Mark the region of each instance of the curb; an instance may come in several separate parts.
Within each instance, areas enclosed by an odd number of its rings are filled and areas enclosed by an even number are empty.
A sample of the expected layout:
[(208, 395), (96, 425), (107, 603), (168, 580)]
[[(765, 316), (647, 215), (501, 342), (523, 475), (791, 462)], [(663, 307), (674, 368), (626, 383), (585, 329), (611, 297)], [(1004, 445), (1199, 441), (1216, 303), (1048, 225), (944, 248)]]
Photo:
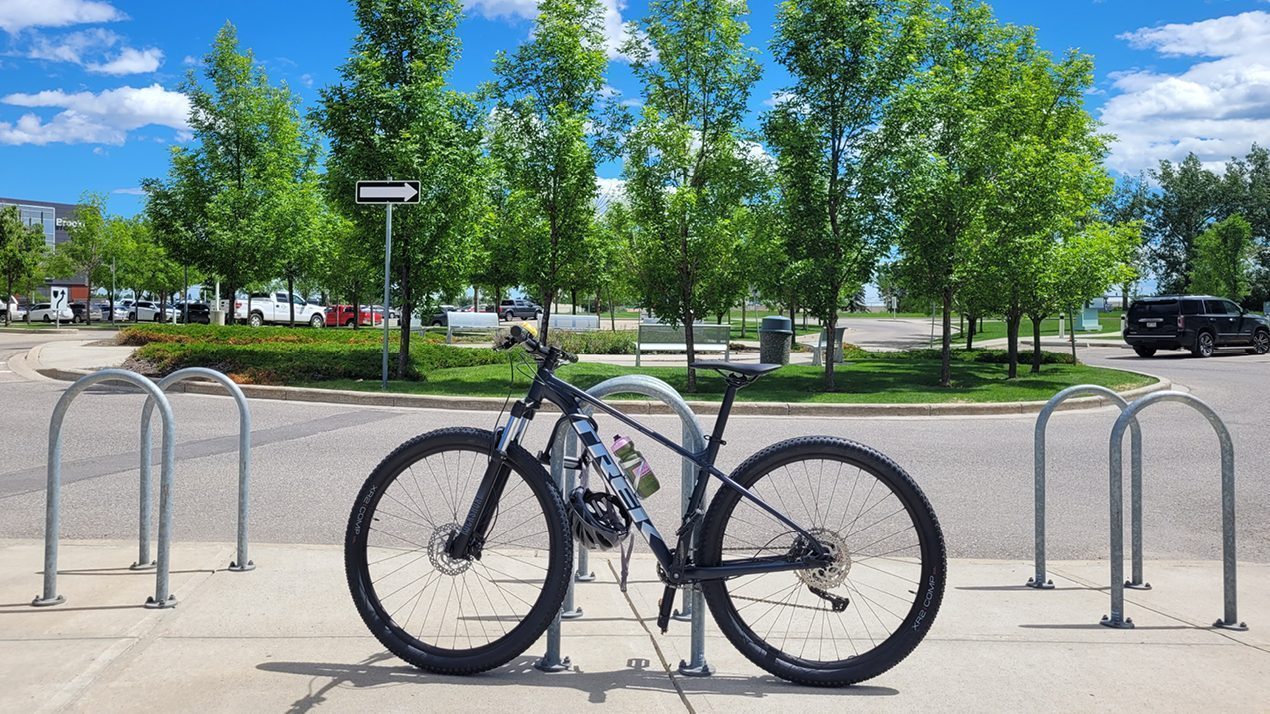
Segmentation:
[[(732, 414), (745, 416), (880, 417), (924, 417), (1037, 414), (1048, 401), (1004, 403), (866, 404), (831, 404), (764, 402), (734, 402)], [(483, 411), (502, 411), (507, 403), (504, 398), (401, 394), (243, 384), (239, 387), (247, 398), (369, 406)], [(632, 414), (674, 414), (668, 406), (656, 400), (607, 400), (613, 406)], [(1173, 388), (1172, 382), (1154, 375), (1130, 370), (1121, 370), (1156, 379), (1157, 383), (1120, 393), (1127, 402), (1150, 393)], [(168, 391), (223, 396), (225, 391), (220, 385), (206, 382), (188, 381), (173, 385)], [(1060, 405), (1058, 411), (1093, 409), (1112, 406), (1112, 402), (1102, 396), (1071, 398)], [(86, 370), (51, 368), (35, 368), (40, 375), (57, 380), (74, 381), (92, 372)], [(689, 401), (688, 406), (698, 415), (718, 414), (720, 402)], [(542, 411), (558, 411), (553, 404), (543, 404)], [(38, 346), (27, 355), (37, 354)]]

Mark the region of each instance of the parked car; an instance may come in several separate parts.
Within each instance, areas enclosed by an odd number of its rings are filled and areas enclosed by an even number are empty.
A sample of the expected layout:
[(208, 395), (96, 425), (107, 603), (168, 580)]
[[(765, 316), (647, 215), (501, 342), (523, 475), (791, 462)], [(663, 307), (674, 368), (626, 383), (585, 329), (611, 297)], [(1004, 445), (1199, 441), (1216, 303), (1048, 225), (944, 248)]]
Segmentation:
[(1211, 356), (1218, 347), (1244, 347), (1257, 354), (1270, 353), (1270, 319), (1245, 310), (1230, 300), (1209, 296), (1176, 295), (1142, 298), (1132, 303), (1126, 317), (1123, 338), (1140, 357), (1151, 357), (1160, 349), (1187, 349), (1200, 358)]
[(78, 302), (74, 302), (69, 305), (74, 316), (73, 322), (78, 323), (82, 323), (88, 320), (101, 322), (103, 319), (103, 313), (98, 305), (88, 305)]
[(27, 322), (53, 322), (57, 321), (66, 322), (72, 322), (74, 318), (74, 314), (70, 307), (64, 306), (59, 309), (53, 308), (50, 303), (36, 303), (29, 309), (25, 318)]
[(359, 310), (352, 305), (346, 304), (341, 304), (324, 308), (325, 322), (326, 326), (331, 327), (343, 326), (350, 327), (354, 325), (355, 314), (359, 315), (356, 319), (357, 323), (364, 326), (370, 326), (382, 324), (382, 315), (374, 313), (368, 308), (363, 307)]
[(531, 319), (540, 319), (543, 313), (542, 307), (531, 301), (524, 299), (506, 299), (499, 302), (498, 313), (501, 319), (506, 320), (520, 319), (524, 320)]
[(174, 305), (164, 305), (151, 301), (136, 301), (129, 307), (129, 320), (136, 322), (157, 322), (161, 321), (174, 323), (180, 320)]
[(289, 324), (292, 313), (291, 305), (294, 304), (294, 319), (297, 324), (307, 324), (315, 329), (326, 326), (326, 315), (324, 306), (312, 305), (297, 295), (291, 295), (284, 291), (272, 293), (252, 293), (249, 300), (240, 298), (234, 301), (234, 316), (236, 320), (244, 320), (255, 328), (267, 323), (280, 324)]
[(7, 312), (12, 308), (12, 314), (7, 316), (10, 322), (25, 321), (28, 312), (26, 307), (16, 302), (10, 302), (7, 306), (4, 304), (0, 304), (0, 322), (4, 321)]
[(177, 303), (175, 306), (179, 320), (188, 324), (210, 324), (210, 307), (206, 303), (196, 302), (187, 303)]
[(440, 305), (427, 320), (427, 324), (431, 326), (448, 326), (448, 317), (447, 313), (452, 312), (457, 312), (461, 311), (458, 307), (451, 305)]

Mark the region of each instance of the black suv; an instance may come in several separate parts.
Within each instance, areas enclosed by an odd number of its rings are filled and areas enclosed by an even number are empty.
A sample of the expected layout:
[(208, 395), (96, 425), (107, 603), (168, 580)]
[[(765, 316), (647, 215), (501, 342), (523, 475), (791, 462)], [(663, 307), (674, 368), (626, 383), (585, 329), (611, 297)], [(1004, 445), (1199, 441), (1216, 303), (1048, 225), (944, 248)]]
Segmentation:
[(499, 302), (498, 313), (501, 319), (508, 320), (519, 319), (523, 320), (532, 319), (540, 319), (543, 313), (542, 308), (528, 299), (506, 299)]
[(1245, 346), (1257, 354), (1270, 353), (1270, 322), (1266, 317), (1248, 312), (1230, 300), (1209, 296), (1159, 296), (1136, 300), (1128, 311), (1123, 337), (1139, 356), (1152, 357), (1158, 349), (1189, 349), (1196, 357), (1210, 357), (1217, 347)]

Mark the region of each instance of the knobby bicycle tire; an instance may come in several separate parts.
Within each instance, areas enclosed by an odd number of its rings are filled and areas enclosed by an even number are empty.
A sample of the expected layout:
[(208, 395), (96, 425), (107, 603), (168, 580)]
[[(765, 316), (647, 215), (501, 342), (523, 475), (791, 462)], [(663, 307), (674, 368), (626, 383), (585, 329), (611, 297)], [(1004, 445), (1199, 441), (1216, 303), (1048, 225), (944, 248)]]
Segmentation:
[[(751, 456), (734, 471), (731, 477), (746, 488), (757, 489), (765, 477), (781, 469), (793, 474), (791, 482), (798, 483), (798, 469), (789, 466), (817, 462), (837, 463), (857, 468), (849, 502), (854, 499), (862, 473), (872, 477), (869, 494), (880, 484), (888, 490), (897, 505), (894, 515), (905, 514), (912, 524), (917, 544), (908, 548), (920, 553), (920, 564), (909, 555), (867, 556), (852, 564), (848, 555), (842, 597), (850, 601), (840, 615), (795, 573), (779, 573), (794, 584), (766, 598), (730, 591), (735, 580), (703, 581), (702, 592), (721, 631), (740, 652), (758, 666), (779, 677), (796, 683), (818, 686), (844, 686), (873, 678), (895, 666), (913, 651), (931, 627), (942, 600), (946, 571), (946, 555), (942, 533), (928, 500), (908, 474), (887, 457), (868, 447), (834, 437), (799, 437), (775, 444)], [(718, 565), (725, 557), (724, 539), (731, 521), (736, 532), (748, 534), (754, 527), (735, 513), (739, 503), (755, 508), (734, 489), (719, 488), (706, 514), (695, 554), (701, 566)], [(796, 617), (810, 619), (812, 630), (820, 616), (820, 637), (804, 635), (804, 653), (814, 640), (822, 656), (831, 653), (824, 645), (826, 626), (832, 638), (837, 626), (850, 636), (840, 617), (858, 617), (866, 632), (873, 618), (884, 624), (887, 619), (900, 623), (879, 643), (869, 631), (869, 647), (861, 652), (853, 639), (850, 644), (853, 653), (833, 640), (833, 657), (827, 659), (784, 651)], [(879, 568), (877, 558), (885, 558), (917, 575), (911, 590), (902, 586), (914, 598), (906, 613), (893, 612), (894, 600), (884, 599), (875, 584), (852, 583), (851, 570), (889, 582), (883, 575), (892, 564)], [(790, 615), (779, 645), (773, 642), (781, 635), (761, 635), (739, 611), (774, 610), (782, 601)], [(808, 485), (815, 479), (816, 486), (796, 492), (787, 488), (773, 495), (794, 504), (818, 498), (825, 501), (824, 469), (817, 478), (805, 467)], [(843, 504), (843, 520), (857, 514), (850, 526), (862, 531), (878, 512), (877, 501), (869, 512), (870, 495), (858, 506)], [(840, 540), (848, 552), (868, 541), (879, 542), (876, 535), (862, 536), (854, 533)], [(818, 515), (823, 507), (828, 518), (840, 510), (833, 500), (838, 494), (836, 482), (828, 503), (811, 503)], [(781, 610), (768, 630), (779, 630)], [(728, 550), (768, 547), (762, 542)], [(745, 519), (757, 520), (756, 511), (746, 511)], [(768, 502), (782, 512), (781, 504)], [(784, 545), (772, 545), (773, 553)]]
[[(541, 636), (559, 611), (566, 593), (573, 557), (572, 537), (558, 491), (541, 465), (518, 444), (508, 448), (510, 472), (500, 508), (509, 502), (518, 478), (531, 492), (521, 503), (533, 500), (542, 508), (543, 536), (535, 538), (534, 555), (507, 555), (510, 561), (489, 564), (498, 554), (488, 543), (481, 560), (455, 562), (438, 555), (438, 548), (421, 537), (403, 538), (397, 555), (383, 556), (384, 561), (399, 557), (406, 564), (431, 561), (436, 573), (423, 582), (444, 582), (443, 575), (455, 580), (484, 571), (491, 579), (458, 590), (460, 598), (485, 590), (489, 604), (498, 603), (498, 589), (507, 583), (516, 562), (547, 555), (540, 591), (531, 604), (515, 592), (501, 594), (509, 609), (518, 609), (517, 598), (529, 608), (508, 631), (507, 615), (464, 614), (460, 600), (457, 619), (475, 630), (474, 620), (483, 632), (501, 626), (505, 634), (480, 646), (472, 646), (461, 648), (457, 621), (453, 635), (454, 647), (448, 648), (421, 639), (438, 592), (433, 593), (418, 636), (409, 631), (410, 619), (424, 598), (422, 586), (403, 627), (383, 603), (371, 570), (373, 563), (368, 557), (368, 543), (378, 518), (391, 514), (382, 501), (399, 477), (413, 472), (412, 465), (437, 456), (446, 464), (456, 459), (461, 466), (464, 453), (473, 454), (469, 471), (476, 471), (493, 451), (494, 433), (474, 428), (447, 428), (421, 435), (404, 443), (383, 459), (366, 480), (352, 508), (345, 538), (345, 567), (350, 592), (361, 617), (374, 636), (395, 655), (418, 668), (442, 674), (468, 675), (499, 667), (525, 651)], [(430, 506), (413, 498), (426, 499), (429, 494), (416, 483), (414, 491), (403, 485), (404, 496), (395, 500), (392, 517), (406, 522), (404, 528), (416, 527), (421, 536), (432, 526), (434, 539), (449, 523), (439, 528), (427, 519)], [(453, 512), (461, 523), (472, 500), (459, 498), (456, 485), (440, 480), (438, 488), (456, 488), (456, 496), (442, 493), (435, 498), (452, 498)], [(441, 641), (449, 602), (436, 637)], [(442, 567), (460, 571), (458, 576), (442, 571)], [(408, 608), (404, 605), (396, 609), (397, 618)], [(448, 597), (455, 597), (453, 583)], [(498, 528), (497, 516), (491, 534)]]

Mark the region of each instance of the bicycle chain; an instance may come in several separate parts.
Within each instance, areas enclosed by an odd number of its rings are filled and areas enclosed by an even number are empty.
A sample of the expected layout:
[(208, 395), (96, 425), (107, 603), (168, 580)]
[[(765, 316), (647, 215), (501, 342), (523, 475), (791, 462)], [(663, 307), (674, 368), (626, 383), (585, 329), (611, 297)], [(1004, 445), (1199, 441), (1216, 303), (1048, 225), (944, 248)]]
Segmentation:
[(808, 605), (743, 596), (729, 593), (728, 598), (736, 600), (741, 600), (778, 605), (800, 609), (807, 609), (815, 611), (834, 612), (843, 612), (847, 607), (848, 599), (839, 597), (809, 586), (809, 590), (818, 596), (833, 604), (830, 608), (826, 608)]
[[(729, 593), (728, 597), (732, 599), (786, 606), (801, 609), (809, 609), (814, 611), (837, 612), (844, 612), (848, 605), (850, 599), (837, 596), (817, 588), (808, 586), (808, 590), (814, 594), (832, 604), (830, 608), (821, 607), (756, 598)], [(724, 551), (741, 551), (752, 552), (753, 548), (734, 547), (730, 548), (724, 547)]]

